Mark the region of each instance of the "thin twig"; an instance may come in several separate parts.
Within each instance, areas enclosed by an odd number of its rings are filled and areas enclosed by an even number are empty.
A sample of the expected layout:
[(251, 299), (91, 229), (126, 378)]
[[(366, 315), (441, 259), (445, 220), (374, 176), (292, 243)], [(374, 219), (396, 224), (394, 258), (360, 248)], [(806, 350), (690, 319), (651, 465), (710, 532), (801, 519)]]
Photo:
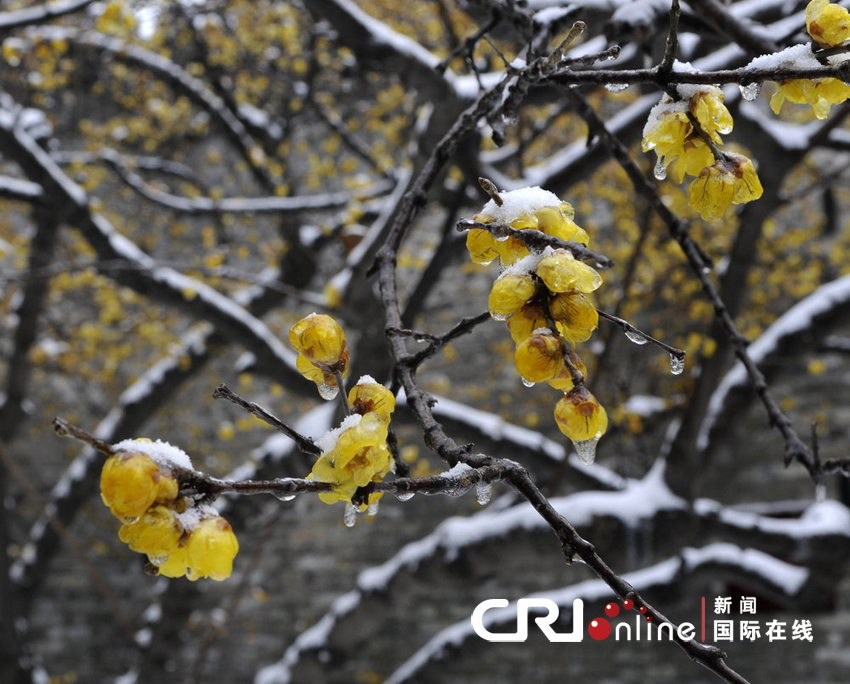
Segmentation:
[(649, 342), (661, 348), (683, 363), (686, 356), (686, 351), (672, 346), (657, 339), (637, 328), (625, 320), (616, 316), (597, 309), (597, 313), (602, 317), (616, 324), (626, 333), (630, 340), (635, 341), (635, 339), (629, 336), (630, 334), (636, 336), (637, 344), (642, 344)]
[(246, 400), (231, 390), (224, 384), (220, 384), (213, 392), (213, 399), (225, 399), (235, 404), (273, 427), (280, 432), (291, 438), (302, 452), (314, 455), (320, 455), (322, 451), (311, 438), (303, 436), (255, 403)]
[(113, 456), (116, 452), (113, 446), (104, 441), (97, 438), (85, 431), (75, 426), (64, 419), (59, 417), (55, 417), (52, 422), (55, 431), (58, 436), (67, 436), (84, 443), (90, 446), (96, 450), (108, 456)]

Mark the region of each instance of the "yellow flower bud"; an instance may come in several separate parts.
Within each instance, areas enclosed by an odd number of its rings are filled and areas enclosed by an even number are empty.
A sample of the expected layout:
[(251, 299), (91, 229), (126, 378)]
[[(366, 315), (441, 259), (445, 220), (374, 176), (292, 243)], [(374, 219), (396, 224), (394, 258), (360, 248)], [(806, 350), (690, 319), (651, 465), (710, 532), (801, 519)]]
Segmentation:
[(349, 391), (348, 400), (353, 412), (360, 414), (374, 413), (388, 423), (395, 407), (395, 398), (392, 392), (384, 386), (375, 382), (364, 382), (362, 380)]
[(164, 501), (175, 498), (177, 494), (177, 484), (170, 471), (161, 471), (156, 462), (148, 456), (140, 453), (124, 451), (109, 457), (104, 464), (101, 476), (101, 494), (104, 502), (115, 516), (126, 523), (134, 522), (159, 498)]
[(570, 211), (570, 216), (565, 215), (563, 211), (560, 207), (545, 207), (537, 212), (538, 224), (539, 229), (546, 234), (559, 238), (566, 241), (572, 241), (580, 243), (586, 246), (589, 244), (589, 236), (584, 230), (573, 221), (572, 216), (575, 211)]
[(608, 418), (605, 410), (594, 396), (583, 385), (579, 385), (566, 394), (556, 405), (554, 415), (559, 428), (572, 442), (581, 442), (599, 438), (606, 432), (608, 424)]
[(545, 314), (540, 307), (532, 305), (526, 305), (519, 312), (507, 319), (507, 324), (514, 343), (518, 344), (530, 337), (535, 330), (547, 327), (547, 322)]
[(178, 542), (183, 534), (183, 529), (171, 510), (165, 506), (151, 506), (136, 523), (129, 525), (122, 525), (119, 531), (119, 538), (133, 550), (147, 555), (154, 558), (164, 557), (177, 547)]
[(598, 325), (598, 314), (593, 304), (587, 296), (579, 292), (566, 292), (554, 294), (550, 297), (549, 304), (550, 312), (562, 336), (574, 346), (589, 339)]
[(189, 563), (188, 556), (188, 550), (185, 544), (179, 541), (178, 545), (169, 552), (167, 557), (164, 561), (159, 557), (149, 557), (152, 563), (158, 567), (158, 574), (170, 578), (177, 578), (185, 576), (187, 572)]
[(298, 322), (289, 330), (289, 340), (293, 347), (311, 362), (324, 370), (332, 372), (341, 371), (348, 364), (348, 353), (344, 331), (332, 317), (323, 314), (311, 314)]
[(827, 0), (811, 0), (806, 9), (806, 19), (807, 31), (814, 40), (823, 47), (827, 48), (841, 45), (850, 38), (850, 12), (846, 9)]
[(603, 280), (596, 270), (580, 261), (576, 260), (570, 252), (565, 250), (556, 250), (542, 258), (538, 264), (536, 272), (549, 290), (556, 293), (577, 291), (584, 293), (593, 292), (601, 286)]
[(504, 320), (517, 312), (534, 296), (537, 286), (535, 279), (529, 273), (518, 273), (506, 272), (494, 281), (489, 297), (489, 311), (492, 317), (498, 320)]
[[(546, 381), (552, 387), (560, 390), (566, 393), (572, 389), (574, 385), (570, 368), (565, 364), (563, 369), (559, 375)], [(588, 378), (587, 367), (580, 358), (574, 351), (568, 351), (567, 355), (570, 361), (575, 368), (581, 372), (585, 382)]]
[(467, 231), (466, 244), (472, 263), (487, 265), (500, 257), (496, 247), (496, 241), (487, 230), (474, 228)]
[(195, 529), (190, 532), (186, 546), (188, 564), (187, 577), (192, 581), (202, 578), (210, 578), (217, 581), (221, 581), (231, 576), (233, 561), (238, 552), (239, 547), (237, 539), (229, 523), (220, 516), (214, 516), (200, 521)]
[(548, 380), (559, 375), (564, 368), (563, 345), (559, 337), (550, 332), (550, 331), (536, 333), (518, 345), (515, 354), (515, 363), (518, 370), (526, 381), (534, 383)]
[(763, 191), (752, 161), (743, 155), (725, 154), (724, 158), (702, 171), (699, 177), (692, 182), (689, 191), (689, 202), (707, 222), (720, 219), (731, 204), (745, 203), (759, 198)]
[(495, 242), (495, 247), (504, 266), (508, 266), (512, 265), (530, 254), (530, 251), (522, 240), (510, 235), (507, 239)]

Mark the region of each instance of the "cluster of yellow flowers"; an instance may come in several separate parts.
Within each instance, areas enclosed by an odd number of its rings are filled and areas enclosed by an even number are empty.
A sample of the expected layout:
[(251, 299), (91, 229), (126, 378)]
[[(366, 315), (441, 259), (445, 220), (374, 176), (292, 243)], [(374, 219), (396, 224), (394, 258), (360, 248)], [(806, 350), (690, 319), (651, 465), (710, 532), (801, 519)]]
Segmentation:
[[(389, 423), (395, 407), (395, 398), (392, 392), (369, 376), (363, 376), (348, 394), (348, 415), (340, 426), (317, 441), (323, 452), (315, 464), (308, 478), (334, 485), (332, 491), (318, 494), (321, 500), (329, 504), (341, 501), (350, 502), (357, 489), (373, 481), (379, 481), (392, 469), (393, 459), (387, 443)], [(331, 316), (314, 313), (300, 320), (290, 329), (289, 340), (299, 353), (298, 369), (308, 378), (317, 383), (324, 398), (331, 399), (338, 394), (337, 378), (342, 379), (348, 371), (349, 356), (343, 330)], [(360, 506), (362, 512), (381, 498), (382, 493), (371, 493), (367, 503)]]
[(337, 377), (343, 378), (347, 376), (349, 363), (349, 354), (344, 332), (339, 324), (331, 316), (313, 313), (297, 322), (289, 331), (289, 341), (298, 353), (296, 364), (299, 371), (304, 377), (316, 383), (320, 395), (327, 400), (335, 398), (339, 391)]
[[(809, 104), (818, 119), (824, 119), (828, 116), (831, 106), (842, 103), (850, 97), (850, 86), (839, 79), (831, 78), (813, 79), (794, 79), (780, 82), (778, 89), (770, 101), (771, 109), (778, 114), (785, 100), (797, 104)], [(806, 24), (808, 33), (821, 49), (827, 49), (842, 46), (850, 37), (850, 11), (827, 0), (811, 0), (806, 9)]]
[[(669, 164), (676, 182), (681, 182), (687, 174), (697, 177), (689, 186), (689, 202), (705, 220), (713, 221), (721, 218), (731, 204), (745, 203), (759, 198), (763, 191), (752, 161), (745, 156), (717, 151), (717, 146), (722, 145), (721, 135), (731, 132), (733, 125), (732, 117), (723, 103), (724, 95), (720, 89), (712, 86), (682, 87), (678, 90), (683, 99), (676, 101), (665, 95), (661, 102), (652, 109), (643, 133), (642, 148), (646, 152), (654, 149), (658, 157), (655, 176), (662, 178), (666, 176), (666, 169)], [(693, 121), (697, 122), (701, 131), (694, 126)]]
[(107, 458), (101, 473), (101, 494), (104, 502), (122, 523), (118, 536), (133, 550), (147, 555), (158, 574), (168, 577), (186, 577), (191, 580), (206, 578), (222, 581), (231, 575), (233, 561), (238, 551), (238, 542), (229, 523), (209, 506), (196, 506), (194, 502), (178, 495), (179, 487), (175, 470), (191, 470), (191, 461), (183, 451), (164, 442), (137, 439), (124, 441), (114, 446), (115, 453)]
[[(544, 381), (565, 394), (555, 407), (555, 419), (562, 432), (573, 441), (580, 457), (587, 462), (593, 461), (596, 444), (607, 429), (608, 420), (606, 411), (584, 385), (584, 381), (573, 383), (578, 374), (586, 378), (586, 368), (574, 350), (575, 345), (588, 340), (598, 325), (598, 314), (588, 295), (600, 287), (602, 279), (596, 270), (575, 258), (570, 250), (547, 248), (531, 251), (517, 235), (497, 238), (487, 229), (473, 228), (467, 234), (467, 246), (473, 263), (486, 264), (498, 260), (505, 269), (493, 284), (489, 297), (489, 312), (494, 319), (506, 321), (516, 346), (515, 363), (526, 385)], [(516, 230), (528, 229), (586, 246), (590, 243), (587, 233), (574, 222), (574, 208), (550, 192), (534, 187), (504, 193), (489, 202), (474, 218), (476, 222), (487, 224), (498, 222)]]

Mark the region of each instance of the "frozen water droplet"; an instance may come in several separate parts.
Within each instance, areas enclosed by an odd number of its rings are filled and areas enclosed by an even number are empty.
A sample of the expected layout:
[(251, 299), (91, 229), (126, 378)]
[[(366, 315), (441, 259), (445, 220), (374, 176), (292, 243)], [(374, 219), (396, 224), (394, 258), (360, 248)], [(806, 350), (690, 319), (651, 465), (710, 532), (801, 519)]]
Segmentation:
[(376, 501), (369, 505), (366, 511), (366, 515), (374, 517), (373, 516), (377, 515), (379, 508), (379, 503), (380, 502)]
[(642, 334), (632, 331), (626, 331), (625, 334), (628, 339), (635, 344), (640, 345), (644, 345), (649, 341)]
[(492, 487), (490, 483), (484, 482), (480, 482), (476, 484), (476, 499), (479, 504), (483, 506), (489, 503), (491, 497)]
[(165, 564), (168, 558), (168, 555), (163, 555), (159, 556), (148, 556), (148, 560), (155, 566), (159, 567)]
[(628, 84), (620, 83), (609, 83), (604, 86), (608, 91), (614, 93), (618, 93), (623, 91), (628, 88)]
[(139, 521), (140, 517), (139, 515), (134, 517), (130, 516), (120, 518), (121, 522), (125, 525), (132, 525)]
[(280, 500), (286, 502), (294, 500), (296, 497), (296, 495), (291, 493), (285, 492), (273, 492), (274, 496)]
[(329, 401), (335, 399), (339, 391), (338, 386), (331, 386), (323, 383), (317, 384), (318, 391), (323, 400)]
[(827, 495), (827, 489), (825, 484), (821, 483), (816, 485), (815, 496), (815, 501), (819, 503), (826, 501)]
[(396, 492), (396, 498), (400, 501), (404, 502), (409, 500), (413, 498), (415, 492), (411, 491), (404, 492)]
[(354, 505), (350, 504), (346, 504), (344, 515), (343, 519), (345, 526), (350, 528), (354, 526), (356, 521), (357, 509)]
[(657, 180), (662, 181), (666, 179), (667, 175), (666, 166), (665, 162), (664, 157), (659, 157), (656, 164), (654, 168), (654, 176)]
[(750, 83), (750, 84), (738, 86), (742, 97), (746, 101), (752, 101), (756, 99), (760, 93), (761, 88), (760, 84), (756, 83)]
[(596, 455), (596, 447), (600, 439), (601, 435), (596, 436), (587, 440), (573, 442), (576, 453), (580, 461), (585, 465), (590, 465), (594, 462)]
[(508, 113), (503, 113), (501, 117), (503, 123), (509, 126), (515, 124), (517, 120), (516, 116), (507, 114)]
[(523, 385), (530, 388), (534, 386), (535, 382), (530, 381), (526, 379), (527, 378), (521, 376), (521, 380)]
[(679, 375), (683, 372), (685, 364), (684, 357), (681, 358), (673, 354), (670, 354), (670, 370), (673, 375)]
[(492, 312), (490, 312), (491, 317), (495, 320), (498, 321), (503, 322), (507, 320), (510, 316), (501, 314), (496, 314)]

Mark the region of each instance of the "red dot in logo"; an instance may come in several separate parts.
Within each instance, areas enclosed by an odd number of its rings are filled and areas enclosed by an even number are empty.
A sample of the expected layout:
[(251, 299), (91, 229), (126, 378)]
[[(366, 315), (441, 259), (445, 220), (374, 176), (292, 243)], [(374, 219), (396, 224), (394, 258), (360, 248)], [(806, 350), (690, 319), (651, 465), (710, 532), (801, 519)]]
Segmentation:
[(611, 629), (610, 623), (604, 618), (594, 618), (589, 624), (588, 629), (588, 633), (594, 640), (604, 640), (610, 635)]
[(624, 608), (627, 610), (631, 610), (634, 606), (634, 604), (632, 600), (625, 600), (623, 603)]
[(642, 614), (644, 614), (647, 612), (647, 608), (644, 606), (643, 606), (639, 608), (639, 612)]
[(651, 616), (647, 616), (646, 618), (647, 622), (651, 622), (652, 621), (652, 617)]
[(615, 603), (610, 603), (605, 606), (604, 613), (609, 617), (616, 617), (619, 613), (619, 606)]

